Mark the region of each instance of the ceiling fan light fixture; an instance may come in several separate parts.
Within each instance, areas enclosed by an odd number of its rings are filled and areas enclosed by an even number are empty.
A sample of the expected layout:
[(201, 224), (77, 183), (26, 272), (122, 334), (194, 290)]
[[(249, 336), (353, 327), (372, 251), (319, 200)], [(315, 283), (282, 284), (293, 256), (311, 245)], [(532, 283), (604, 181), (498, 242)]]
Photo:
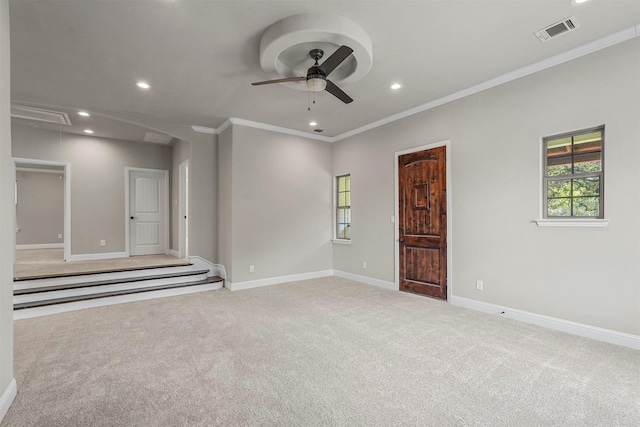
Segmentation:
[(311, 78), (306, 81), (307, 85), (307, 89), (311, 92), (319, 92), (325, 90), (327, 84), (325, 79), (319, 78)]

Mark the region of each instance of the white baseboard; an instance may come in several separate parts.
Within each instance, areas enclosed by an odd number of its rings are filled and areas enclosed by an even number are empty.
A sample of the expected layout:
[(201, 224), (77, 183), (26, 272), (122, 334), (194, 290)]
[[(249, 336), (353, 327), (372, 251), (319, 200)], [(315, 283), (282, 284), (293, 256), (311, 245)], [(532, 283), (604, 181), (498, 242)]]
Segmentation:
[(0, 422), (1, 422), (12, 404), (17, 394), (17, 384), (15, 379), (12, 379), (0, 398)]
[(450, 301), (452, 305), (459, 306), (491, 314), (500, 315), (507, 318), (556, 330), (613, 344), (629, 347), (635, 349), (640, 350), (640, 336), (597, 327), (539, 314), (524, 311), (507, 307), (456, 296), (452, 296)]
[(224, 266), (219, 264), (215, 264), (199, 256), (189, 256), (189, 259), (196, 269), (202, 269), (206, 268), (209, 269), (208, 277), (217, 276), (226, 279), (226, 272)]
[(19, 250), (41, 249), (64, 249), (64, 243), (52, 243), (48, 244), (26, 244), (16, 245), (16, 249)]
[(290, 282), (294, 281), (305, 280), (323, 277), (332, 276), (333, 274), (333, 270), (327, 270), (323, 271), (320, 271), (308, 273), (304, 273), (285, 276), (275, 277), (250, 281), (232, 283), (225, 280), (225, 287), (232, 291), (243, 290), (272, 285)]
[(393, 282), (390, 282), (365, 276), (345, 272), (337, 270), (334, 270), (334, 275), (343, 278), (360, 282), (367, 284), (376, 286), (391, 290), (397, 291), (398, 289), (397, 285)]
[(71, 255), (69, 261), (88, 261), (109, 259), (126, 258), (130, 256), (125, 252), (115, 252), (113, 253), (107, 253), (85, 254), (79, 254)]
[[(601, 341), (640, 350), (640, 336), (611, 330), (588, 325), (525, 311), (483, 302), (453, 295), (450, 299), (451, 304), (491, 314), (500, 315), (515, 320)], [(391, 290), (398, 290), (396, 283), (336, 270), (325, 270), (316, 272), (291, 275), (233, 283), (225, 280), (225, 287), (232, 291), (244, 290), (294, 281), (311, 279), (335, 275), (336, 276)]]

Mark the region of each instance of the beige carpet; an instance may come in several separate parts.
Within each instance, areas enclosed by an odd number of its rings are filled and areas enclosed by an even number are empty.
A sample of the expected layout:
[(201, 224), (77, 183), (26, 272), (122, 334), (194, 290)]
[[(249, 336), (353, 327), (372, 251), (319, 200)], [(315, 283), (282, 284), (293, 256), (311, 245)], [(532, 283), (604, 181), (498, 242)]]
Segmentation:
[(121, 270), (128, 270), (149, 267), (184, 265), (189, 263), (188, 259), (180, 259), (170, 255), (157, 255), (135, 256), (127, 258), (87, 261), (80, 261), (64, 262), (63, 249), (24, 249), (16, 251), (16, 259), (14, 265), (14, 279), (25, 279), (43, 277)]
[(12, 426), (490, 426), (640, 426), (640, 352), (460, 308), (442, 302), (331, 277), (234, 292), (223, 290), (84, 310), (15, 322), (15, 373), (19, 394), (1, 426)]

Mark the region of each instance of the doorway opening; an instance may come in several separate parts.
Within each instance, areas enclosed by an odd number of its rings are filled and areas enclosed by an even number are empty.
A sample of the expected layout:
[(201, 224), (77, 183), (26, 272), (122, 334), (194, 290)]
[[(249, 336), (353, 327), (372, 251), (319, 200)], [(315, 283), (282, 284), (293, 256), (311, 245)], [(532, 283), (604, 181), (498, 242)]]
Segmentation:
[(52, 256), (61, 257), (65, 261), (69, 261), (71, 254), (71, 206), (70, 202), (71, 184), (71, 164), (67, 163), (41, 160), (35, 159), (13, 158), (13, 173), (15, 189), (14, 200), (15, 209), (14, 224), (16, 233), (15, 250), (40, 250), (55, 249), (55, 255), (50, 251), (43, 256)]

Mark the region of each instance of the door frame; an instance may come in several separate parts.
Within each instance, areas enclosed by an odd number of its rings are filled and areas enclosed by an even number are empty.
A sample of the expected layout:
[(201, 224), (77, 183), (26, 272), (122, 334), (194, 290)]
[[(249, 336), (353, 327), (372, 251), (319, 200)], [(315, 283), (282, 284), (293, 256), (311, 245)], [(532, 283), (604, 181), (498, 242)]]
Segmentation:
[(186, 160), (179, 164), (179, 190), (178, 198), (179, 196), (178, 219), (179, 228), (178, 239), (178, 252), (179, 258), (184, 258), (188, 256), (188, 229), (189, 231), (188, 223), (189, 219), (188, 206), (188, 186), (189, 160)]
[[(17, 176), (16, 171), (18, 164), (23, 165), (51, 166), (62, 167), (64, 175), (64, 192), (63, 201), (64, 205), (63, 236), (63, 253), (64, 261), (69, 261), (71, 257), (71, 163), (60, 162), (43, 160), (13, 157), (13, 181), (15, 185)], [(14, 230), (17, 229), (17, 219), (14, 212), (13, 218), (14, 226)], [(16, 248), (14, 239), (14, 257)]]
[(165, 254), (169, 253), (169, 171), (165, 170), (145, 168), (125, 167), (125, 214), (124, 218), (125, 222), (125, 248), (126, 258), (131, 256), (130, 249), (131, 232), (130, 227), (130, 177), (132, 172), (144, 172), (163, 173), (164, 198), (164, 203), (162, 203), (164, 212), (162, 223), (162, 231), (161, 231), (164, 242), (164, 252)]
[(399, 218), (399, 194), (398, 163), (399, 157), (403, 155), (421, 151), (428, 150), (444, 146), (446, 147), (446, 181), (447, 203), (447, 235), (446, 239), (447, 247), (447, 302), (451, 302), (453, 283), (452, 267), (453, 263), (452, 226), (452, 193), (451, 170), (451, 147), (450, 140), (444, 140), (438, 142), (432, 143), (395, 152), (394, 157), (394, 201), (395, 205), (394, 210), (395, 214), (394, 221), (395, 225), (394, 230), (394, 260), (395, 270), (394, 274), (395, 280), (395, 289), (399, 291), (400, 287), (400, 272), (399, 227), (397, 221)]

